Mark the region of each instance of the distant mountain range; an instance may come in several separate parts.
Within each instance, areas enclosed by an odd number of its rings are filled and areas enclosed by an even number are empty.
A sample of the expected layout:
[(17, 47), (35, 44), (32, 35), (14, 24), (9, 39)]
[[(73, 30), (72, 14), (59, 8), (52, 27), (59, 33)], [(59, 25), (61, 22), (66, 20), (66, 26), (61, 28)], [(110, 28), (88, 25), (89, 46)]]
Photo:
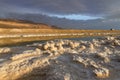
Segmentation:
[(109, 29), (113, 28), (118, 29), (120, 28), (119, 25), (120, 27), (120, 20), (113, 19), (109, 18), (110, 19), (106, 18), (108, 19), (103, 19), (87, 20), (71, 20), (63, 18), (51, 17), (45, 15), (39, 14), (20, 14), (10, 13), (12, 14), (8, 14), (5, 18), (4, 16), (4, 19), (8, 18), (11, 19), (24, 20), (31, 21), (37, 23), (41, 23), (53, 26), (56, 26), (61, 28), (70, 29)]

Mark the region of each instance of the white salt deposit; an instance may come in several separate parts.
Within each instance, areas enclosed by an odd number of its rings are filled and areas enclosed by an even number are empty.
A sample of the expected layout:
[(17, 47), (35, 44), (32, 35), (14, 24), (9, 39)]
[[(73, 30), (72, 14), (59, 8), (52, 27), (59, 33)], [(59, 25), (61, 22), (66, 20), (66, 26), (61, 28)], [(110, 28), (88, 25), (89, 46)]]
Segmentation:
[(0, 48), (0, 54), (4, 53), (8, 53), (11, 52), (11, 49), (7, 47), (2, 47), (4, 48)]
[[(18, 46), (16, 47), (4, 48), (0, 48), (0, 53), (3, 55), (8, 55), (2, 53), (7, 53), (12, 52), (12, 54), (13, 55), (9, 56), (11, 53), (7, 56), (3, 56), (0, 60), (0, 80), (119, 80), (120, 78), (120, 37), (106, 37), (108, 38), (96, 39), (95, 39), (91, 41), (82, 41), (62, 40), (58, 40), (50, 41), (43, 43), (39, 43), (27, 46), (23, 46), (22, 48)], [(3, 59), (8, 59), (6, 60), (1, 60)]]

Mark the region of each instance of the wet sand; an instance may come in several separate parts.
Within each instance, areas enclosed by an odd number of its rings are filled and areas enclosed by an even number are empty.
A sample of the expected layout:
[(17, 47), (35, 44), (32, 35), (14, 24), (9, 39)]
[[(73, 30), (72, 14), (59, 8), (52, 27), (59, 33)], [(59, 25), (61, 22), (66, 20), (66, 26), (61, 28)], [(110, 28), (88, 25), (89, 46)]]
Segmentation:
[(3, 47), (0, 48), (0, 76), (1, 74), (0, 80), (119, 80), (120, 78), (120, 37), (104, 37), (106, 38), (94, 39), (92, 41), (72, 40), (59, 40), (61, 39), (55, 40), (47, 41), (43, 43), (36, 43), (28, 45), (21, 46)]

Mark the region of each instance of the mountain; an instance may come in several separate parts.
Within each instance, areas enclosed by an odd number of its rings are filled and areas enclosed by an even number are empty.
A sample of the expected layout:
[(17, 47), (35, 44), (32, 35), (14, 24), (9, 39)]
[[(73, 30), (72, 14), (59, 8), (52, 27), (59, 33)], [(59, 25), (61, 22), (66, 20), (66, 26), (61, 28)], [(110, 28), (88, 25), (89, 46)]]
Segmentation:
[(33, 28), (34, 29), (59, 29), (59, 28), (55, 26), (51, 26), (46, 24), (41, 23), (37, 23), (30, 21), (23, 20), (11, 19), (0, 19), (0, 28), (18, 28), (22, 29), (23, 28), (28, 29), (26, 28), (31, 29)]
[(102, 19), (88, 20), (71, 20), (64, 18), (51, 17), (43, 14), (24, 14), (13, 13), (9, 14), (5, 17), (3, 18), (15, 19), (22, 20), (26, 20), (31, 21), (37, 23), (43, 23), (49, 25), (53, 25), (61, 28), (68, 29), (109, 29), (113, 28), (118, 29), (120, 28), (119, 25), (120, 27), (120, 20), (113, 19), (109, 18)]

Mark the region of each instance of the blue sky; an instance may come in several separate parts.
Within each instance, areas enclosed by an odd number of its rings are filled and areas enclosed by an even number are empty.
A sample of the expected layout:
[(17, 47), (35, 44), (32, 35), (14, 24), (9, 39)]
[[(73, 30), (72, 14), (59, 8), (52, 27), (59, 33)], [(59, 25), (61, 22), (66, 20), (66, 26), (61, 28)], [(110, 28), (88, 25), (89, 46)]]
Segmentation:
[(102, 16), (97, 17), (99, 16), (91, 16), (87, 15), (75, 14), (63, 15), (50, 14), (48, 14), (48, 16), (53, 17), (64, 18), (72, 20), (91, 20), (98, 19), (102, 19)]

